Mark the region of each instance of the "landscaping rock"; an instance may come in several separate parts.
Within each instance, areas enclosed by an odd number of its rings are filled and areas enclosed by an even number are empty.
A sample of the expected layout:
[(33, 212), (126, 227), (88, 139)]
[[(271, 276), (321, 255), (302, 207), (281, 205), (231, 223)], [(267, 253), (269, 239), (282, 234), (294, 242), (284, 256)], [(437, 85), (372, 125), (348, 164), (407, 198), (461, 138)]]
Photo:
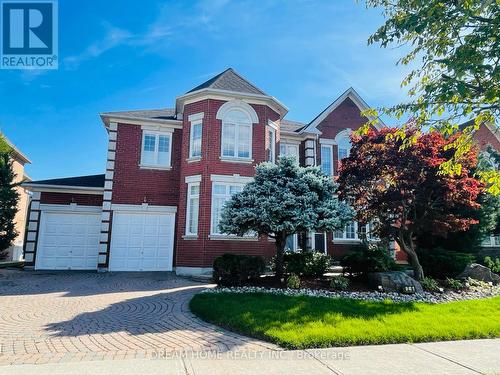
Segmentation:
[(409, 276), (405, 272), (399, 271), (392, 271), (388, 272), (378, 272), (372, 273), (368, 275), (369, 281), (372, 286), (378, 290), (381, 286), (383, 292), (395, 292), (411, 294), (416, 293), (423, 293), (423, 289), (420, 283)]
[(462, 273), (457, 277), (460, 279), (465, 279), (469, 278), (486, 282), (491, 282), (496, 285), (500, 283), (500, 276), (492, 272), (489, 268), (482, 265), (476, 263), (472, 263), (466, 267)]
[(388, 299), (398, 303), (405, 302), (447, 303), (455, 301), (480, 299), (494, 297), (500, 295), (500, 286), (491, 286), (461, 291), (446, 291), (443, 293), (436, 293), (426, 292), (411, 294), (405, 294), (394, 292), (380, 292), (376, 291), (364, 292), (334, 291), (305, 289), (282, 289), (244, 286), (246, 287), (218, 288), (204, 289), (201, 293), (263, 293), (276, 295), (297, 296), (322, 297), (327, 298), (346, 298), (359, 300), (381, 302)]

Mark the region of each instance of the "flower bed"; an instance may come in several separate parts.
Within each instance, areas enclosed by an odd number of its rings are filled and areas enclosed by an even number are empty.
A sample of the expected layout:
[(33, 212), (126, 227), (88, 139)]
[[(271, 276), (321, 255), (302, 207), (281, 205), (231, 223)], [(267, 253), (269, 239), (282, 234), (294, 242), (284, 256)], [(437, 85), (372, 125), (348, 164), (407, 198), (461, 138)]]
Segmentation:
[(426, 292), (419, 294), (386, 293), (375, 291), (361, 291), (357, 292), (345, 291), (334, 291), (311, 289), (294, 289), (268, 288), (247, 286), (245, 287), (217, 288), (205, 290), (201, 293), (264, 293), (277, 295), (298, 296), (323, 297), (332, 298), (348, 298), (357, 300), (378, 301), (391, 300), (395, 302), (415, 302), (442, 303), (454, 301), (478, 299), (492, 297), (500, 295), (500, 286), (476, 287), (462, 291), (446, 291), (442, 293), (436, 293)]

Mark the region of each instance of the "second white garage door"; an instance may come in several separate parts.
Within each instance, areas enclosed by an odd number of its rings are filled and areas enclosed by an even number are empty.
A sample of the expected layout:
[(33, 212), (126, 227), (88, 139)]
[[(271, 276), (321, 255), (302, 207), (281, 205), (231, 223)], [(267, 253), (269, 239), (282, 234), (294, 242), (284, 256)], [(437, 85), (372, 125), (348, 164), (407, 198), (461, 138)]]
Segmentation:
[(175, 219), (175, 213), (115, 212), (113, 214), (113, 221), (109, 269), (112, 271), (171, 271), (173, 258), (173, 246)]

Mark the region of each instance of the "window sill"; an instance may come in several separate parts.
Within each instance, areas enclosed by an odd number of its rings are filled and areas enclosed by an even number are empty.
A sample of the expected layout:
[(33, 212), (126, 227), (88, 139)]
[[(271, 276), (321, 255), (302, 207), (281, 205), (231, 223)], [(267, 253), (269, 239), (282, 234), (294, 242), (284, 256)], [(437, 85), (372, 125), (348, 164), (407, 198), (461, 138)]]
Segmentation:
[(343, 244), (360, 243), (362, 242), (361, 239), (333, 239), (333, 243)]
[(226, 240), (245, 241), (258, 241), (258, 237), (254, 236), (250, 237), (241, 237), (237, 236), (225, 235), (212, 234), (208, 236), (210, 240)]
[(201, 156), (198, 156), (194, 157), (190, 157), (186, 159), (187, 163), (191, 163), (201, 161), (202, 157)]
[(198, 239), (198, 235), (191, 234), (187, 234), (182, 236), (182, 238), (185, 240), (196, 240)]
[(139, 164), (140, 169), (144, 169), (161, 170), (170, 170), (172, 169), (171, 166), (163, 166), (155, 165)]
[(220, 159), (221, 161), (225, 162), (240, 163), (251, 164), (255, 161), (253, 159), (245, 158), (229, 157), (225, 157), (221, 156)]

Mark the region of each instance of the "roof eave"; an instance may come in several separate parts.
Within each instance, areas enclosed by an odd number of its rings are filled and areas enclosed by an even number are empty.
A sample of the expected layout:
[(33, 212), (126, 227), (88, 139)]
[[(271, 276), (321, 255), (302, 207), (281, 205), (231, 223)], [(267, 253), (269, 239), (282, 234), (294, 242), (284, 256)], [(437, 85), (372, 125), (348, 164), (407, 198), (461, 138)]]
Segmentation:
[(78, 191), (90, 193), (91, 192), (100, 193), (104, 193), (104, 187), (94, 187), (76, 186), (64, 185), (42, 184), (38, 184), (29, 182), (25, 182), (20, 185), (30, 191), (48, 191), (55, 190), (67, 192), (72, 191)]
[(109, 127), (109, 123), (112, 122), (127, 123), (127, 121), (140, 122), (145, 124), (150, 123), (150, 124), (169, 125), (175, 125), (177, 126), (182, 125), (182, 120), (166, 119), (158, 119), (148, 118), (136, 116), (122, 116), (111, 113), (100, 113), (101, 120), (102, 120), (106, 129), (110, 128)]
[[(317, 128), (318, 125), (332, 112), (343, 102), (349, 97), (358, 107), (362, 111), (371, 108), (361, 97), (353, 87), (350, 87), (336, 99), (327, 107), (312, 121), (305, 127), (300, 132), (307, 132), (315, 134), (321, 134)], [(385, 123), (379, 118), (378, 119), (379, 123), (375, 125), (376, 129), (380, 130), (381, 128), (386, 127)], [(376, 118), (370, 117), (368, 119), (373, 121)]]
[(276, 106), (281, 117), (283, 117), (287, 114), (289, 110), (286, 106), (273, 96), (258, 94), (249, 93), (245, 93), (234, 91), (218, 89), (208, 88), (204, 88), (202, 89), (187, 93), (176, 98), (176, 109), (178, 113), (182, 113), (183, 111), (179, 109), (183, 107), (183, 102), (187, 99), (194, 96), (200, 96), (212, 94), (218, 95), (229, 96), (239, 99), (258, 99), (275, 103)]
[(3, 137), (7, 143), (10, 148), (11, 148), (13, 152), (23, 163), (24, 164), (30, 164), (32, 163), (30, 159), (17, 148), (5, 135)]

